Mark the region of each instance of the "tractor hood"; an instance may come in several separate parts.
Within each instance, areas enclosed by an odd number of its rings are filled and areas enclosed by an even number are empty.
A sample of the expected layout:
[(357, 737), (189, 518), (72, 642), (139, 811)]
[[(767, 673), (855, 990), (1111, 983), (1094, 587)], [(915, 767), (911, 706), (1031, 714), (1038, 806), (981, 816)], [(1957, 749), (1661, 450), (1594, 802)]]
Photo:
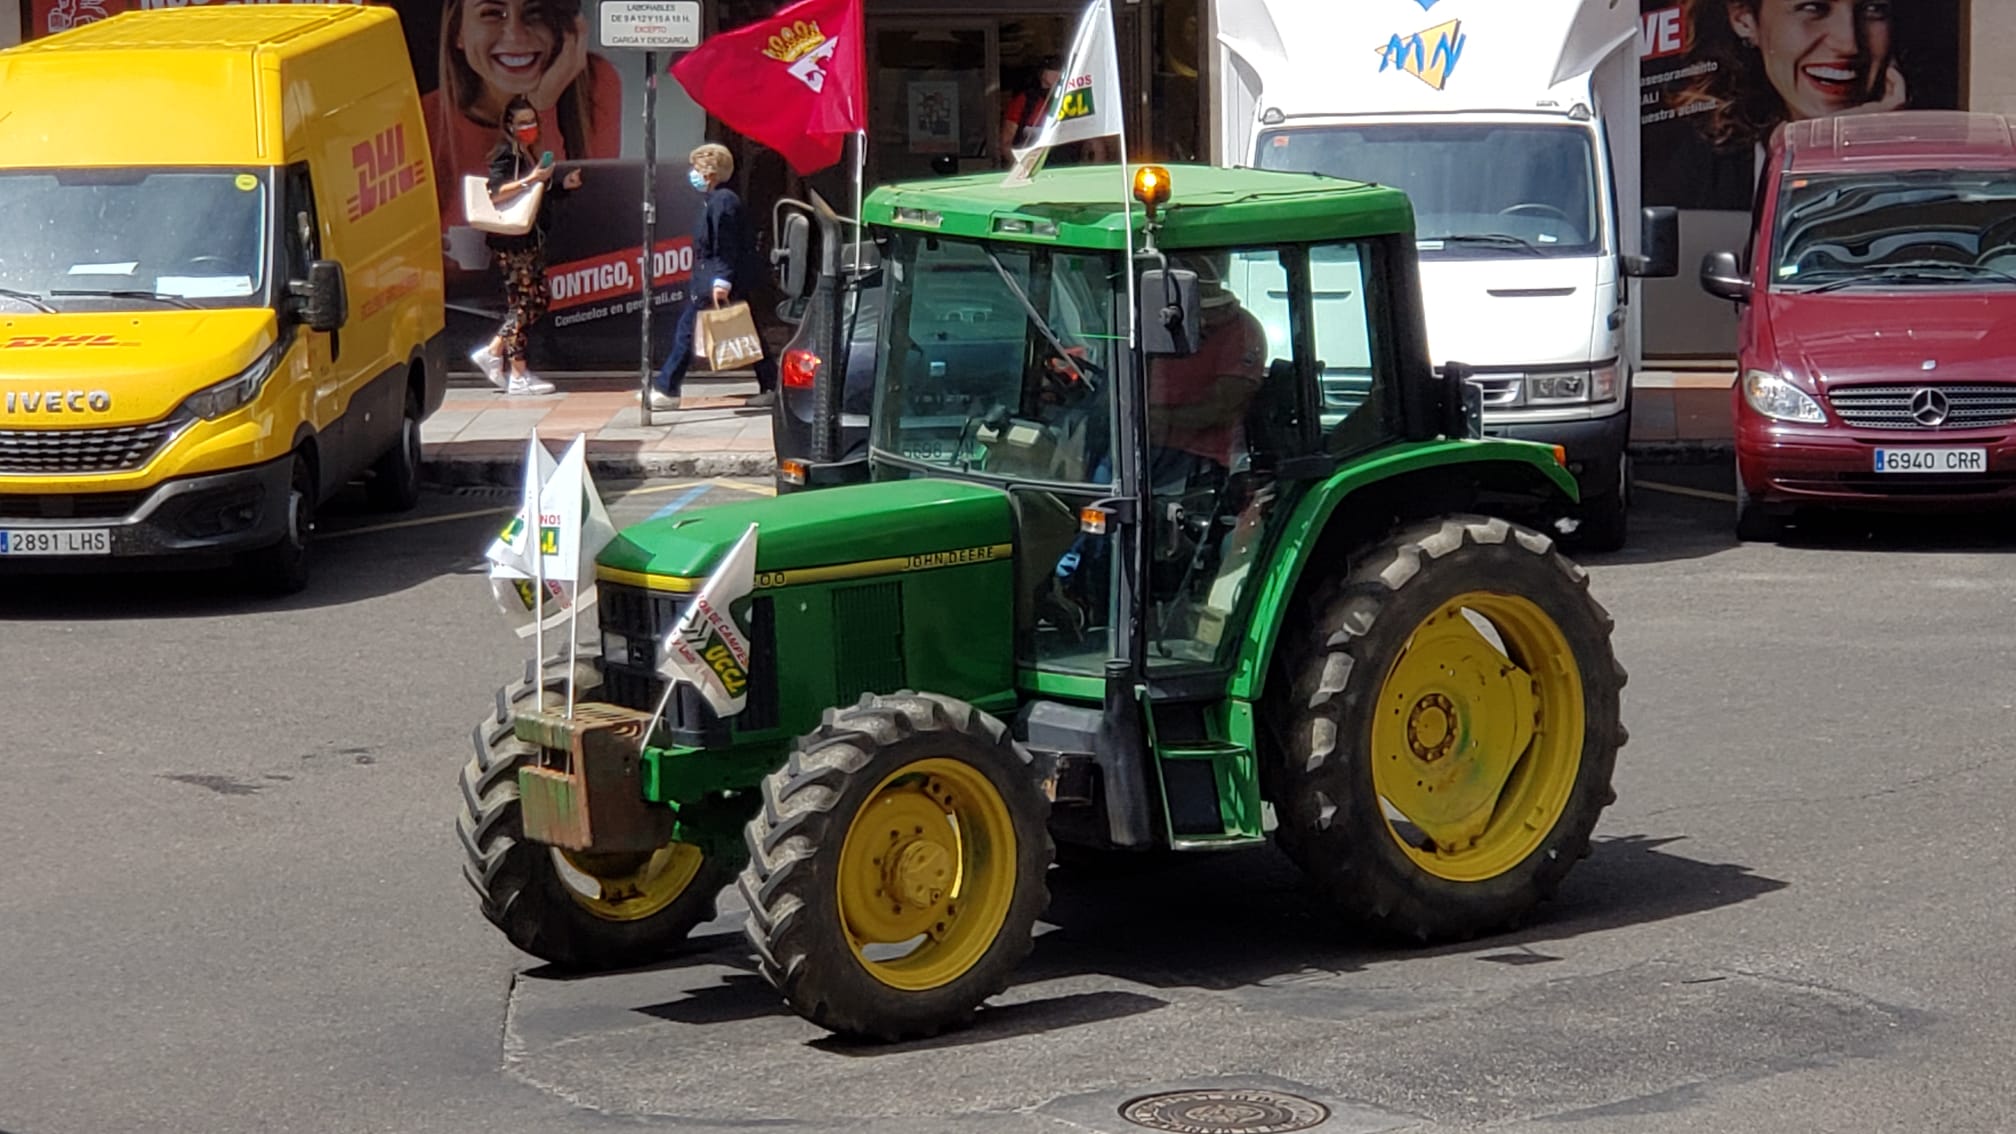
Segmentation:
[(757, 525), (757, 584), (760, 590), (802, 580), (776, 577), (781, 572), (808, 572), (803, 581), (873, 574), (891, 574), (1010, 557), (1013, 526), (1008, 494), (994, 488), (951, 480), (913, 479), (817, 490), (721, 506), (640, 524), (623, 531), (598, 557), (598, 576), (611, 581), (645, 583), (657, 589), (683, 590), (700, 583), (752, 523)]

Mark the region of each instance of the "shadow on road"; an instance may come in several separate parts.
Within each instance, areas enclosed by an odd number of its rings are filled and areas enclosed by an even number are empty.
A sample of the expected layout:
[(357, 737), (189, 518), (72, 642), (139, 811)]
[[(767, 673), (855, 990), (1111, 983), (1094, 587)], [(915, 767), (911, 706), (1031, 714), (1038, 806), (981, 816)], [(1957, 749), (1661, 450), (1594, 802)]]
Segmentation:
[[(1586, 935), (1683, 917), (1753, 900), (1787, 885), (1737, 864), (1701, 862), (1673, 852), (1675, 840), (1633, 835), (1598, 840), (1591, 858), (1578, 866), (1554, 901), (1541, 906), (1523, 928), (1458, 945), (1408, 948), (1340, 923), (1284, 856), (1270, 848), (1215, 855), (1171, 858), (1160, 868), (1124, 874), (1057, 868), (1050, 877), (1052, 900), (1032, 956), (1015, 975), (1017, 985), (1097, 974), (1153, 989), (1227, 991), (1334, 978), (1426, 957), (1471, 957), (1483, 963), (1522, 965), (1559, 961)], [(808, 1042), (824, 1051), (862, 1057), (980, 1044), (1154, 1012), (1168, 1002), (1136, 991), (1109, 989), (1059, 995), (989, 1008), (970, 1027), (931, 1039), (893, 1045), (861, 1045), (826, 1037)], [(694, 939), (682, 955), (653, 968), (659, 971), (716, 966), (732, 971), (673, 1000), (637, 1007), (636, 1012), (680, 1025), (723, 1025), (785, 1015), (788, 1010), (755, 971), (741, 934), (726, 931)], [(587, 979), (540, 967), (525, 975), (537, 979)]]
[[(66, 561), (46, 574), (10, 568), (0, 591), (0, 619), (31, 621), (92, 621), (126, 618), (235, 616), (340, 606), (402, 592), (443, 576), (478, 571), (482, 550), (508, 506), (491, 495), (466, 496), (430, 492), (421, 510), (405, 518), (374, 512), (364, 502), (361, 489), (354, 487), (322, 506), (308, 587), (294, 596), (272, 597), (260, 595), (224, 561)], [(426, 522), (387, 529), (377, 527), (409, 520)]]

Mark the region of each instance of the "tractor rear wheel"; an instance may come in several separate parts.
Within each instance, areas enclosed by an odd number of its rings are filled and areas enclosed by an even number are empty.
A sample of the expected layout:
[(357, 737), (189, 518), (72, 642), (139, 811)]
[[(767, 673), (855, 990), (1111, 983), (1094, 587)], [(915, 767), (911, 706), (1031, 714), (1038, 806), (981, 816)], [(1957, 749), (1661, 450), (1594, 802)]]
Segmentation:
[[(733, 866), (693, 845), (673, 840), (649, 854), (587, 854), (561, 850), (523, 838), (517, 770), (534, 749), (514, 736), (514, 718), (542, 695), (545, 706), (564, 703), (566, 663), (549, 661), (539, 683), (528, 659), (525, 679), (498, 690), (495, 708), (473, 728), (474, 755), (460, 776), (463, 802), (456, 827), (466, 854), (464, 875), (479, 895), (483, 914), (522, 951), (569, 970), (600, 971), (634, 967), (656, 961), (676, 950), (693, 928), (714, 917), (716, 897), (732, 876)], [(597, 693), (592, 667), (577, 671), (577, 700), (594, 700)]]
[(1281, 846), (1347, 915), (1387, 932), (1418, 941), (1459, 939), (1510, 926), (1554, 891), (1573, 863), (1588, 853), (1590, 835), (1602, 809), (1614, 800), (1611, 771), (1626, 734), (1619, 721), (1619, 694), (1626, 677), (1610, 649), (1611, 619), (1589, 594), (1587, 574), (1558, 553), (1547, 536), (1497, 519), (1458, 515), (1416, 524), (1354, 560), (1351, 573), (1318, 593), (1302, 642), (1290, 645), (1288, 668), (1275, 683), (1273, 710), (1285, 724), (1271, 777), (1283, 815)]
[(1052, 850), (1047, 828), (1049, 801), (1040, 790), (1029, 753), (1014, 742), (1001, 722), (958, 700), (930, 694), (867, 695), (854, 707), (829, 711), (819, 730), (797, 742), (784, 768), (763, 780), (763, 810), (746, 828), (750, 859), (738, 882), (750, 912), (746, 929), (763, 973), (798, 1015), (844, 1036), (892, 1041), (927, 1036), (970, 1019), (982, 1002), (1006, 989), (1011, 972), (1032, 950), (1034, 923), (1045, 907)]

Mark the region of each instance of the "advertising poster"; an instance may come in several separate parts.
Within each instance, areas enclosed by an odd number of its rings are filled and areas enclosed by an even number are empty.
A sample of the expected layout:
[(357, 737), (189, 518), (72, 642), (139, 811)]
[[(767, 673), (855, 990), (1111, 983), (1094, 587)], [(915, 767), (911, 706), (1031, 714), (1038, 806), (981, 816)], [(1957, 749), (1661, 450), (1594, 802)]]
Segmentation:
[(1773, 129), (1785, 121), (1896, 109), (1950, 109), (1959, 107), (1962, 37), (1958, 0), (1640, 0), (1641, 114), (1645, 204), (1748, 212), (1752, 206), (1763, 151)]
[[(532, 333), (530, 362), (534, 370), (636, 370), (639, 353), (643, 75), (641, 52), (601, 50), (595, 43), (592, 0), (389, 0), (400, 16), (429, 129), (433, 179), (442, 214), (451, 344), (461, 354), (488, 339), (502, 316), (502, 292), (482, 233), (464, 224), (461, 200), (463, 177), (486, 175), (488, 153), (502, 138), (496, 121), (507, 100), (522, 93), (542, 109), (541, 150), (551, 150), (564, 169), (580, 168), (583, 186), (555, 204), (547, 247), (550, 314)], [(701, 200), (685, 179), (684, 155), (703, 138), (704, 118), (674, 82), (660, 77), (658, 104), (658, 240), (653, 262), (654, 335), (659, 351), (669, 347), (673, 312), (685, 301), (692, 264), (691, 228)], [(39, 37), (132, 9), (191, 7), (205, 0), (31, 0), (31, 31)]]
[(907, 86), (909, 113), (909, 145), (911, 153), (924, 154), (958, 153), (959, 145), (959, 88), (956, 82), (930, 81), (912, 81)]

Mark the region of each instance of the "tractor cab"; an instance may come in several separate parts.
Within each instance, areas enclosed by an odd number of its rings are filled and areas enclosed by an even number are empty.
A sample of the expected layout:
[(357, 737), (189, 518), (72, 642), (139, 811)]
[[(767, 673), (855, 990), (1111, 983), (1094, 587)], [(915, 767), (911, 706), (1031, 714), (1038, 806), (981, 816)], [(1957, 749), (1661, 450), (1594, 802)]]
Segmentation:
[[(969, 1018), (1028, 952), (1052, 861), (1252, 847), (1272, 836), (1336, 907), (1380, 930), (1416, 940), (1466, 936), (1511, 923), (1547, 895), (1587, 847), (1622, 736), (1608, 619), (1545, 530), (1575, 499), (1558, 449), (1478, 436), (1478, 406), (1460, 365), (1433, 372), (1426, 355), (1408, 199), (1395, 190), (1288, 172), (1078, 167), (1005, 188), (996, 174), (880, 187), (865, 203), (873, 250), (829, 297), (874, 288), (872, 343), (810, 361), (809, 453), (779, 462), (796, 491), (646, 522), (621, 532), (597, 559), (601, 649), (572, 716), (552, 704), (569, 674), (539, 668), (499, 694), (464, 776), (463, 841), (485, 914), (527, 952), (575, 968), (634, 966), (662, 956), (714, 911), (714, 894), (733, 877), (760, 969), (794, 1009), (835, 1033), (889, 1039), (926, 1035)], [(849, 386), (867, 403), (857, 456), (841, 444)], [(673, 655), (714, 658), (712, 677)], [(861, 341), (830, 322), (824, 342)]]

